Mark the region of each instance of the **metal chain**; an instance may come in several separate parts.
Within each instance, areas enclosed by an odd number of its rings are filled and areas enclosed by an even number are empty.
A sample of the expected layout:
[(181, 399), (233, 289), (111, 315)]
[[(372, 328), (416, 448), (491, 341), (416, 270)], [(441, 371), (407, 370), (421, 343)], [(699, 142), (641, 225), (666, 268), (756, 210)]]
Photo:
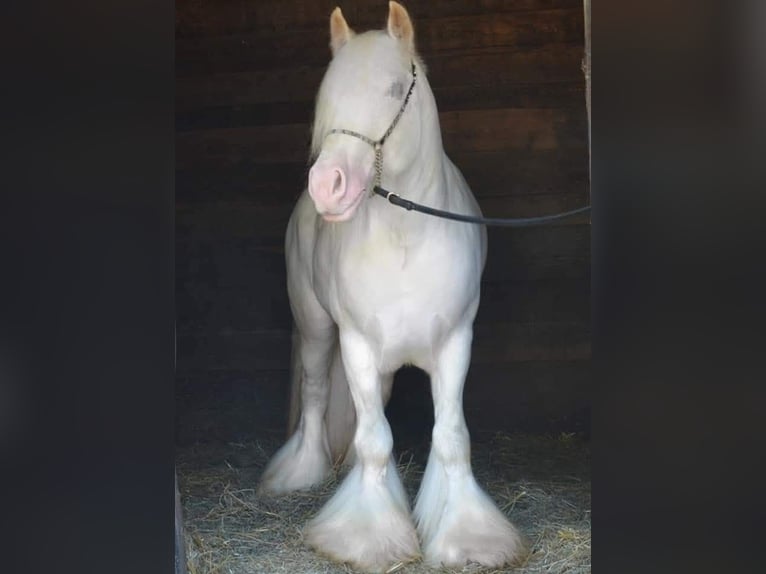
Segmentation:
[[(382, 143), (375, 143), (373, 147), (375, 155), (374, 163), (375, 177), (374, 176), (373, 191), (377, 187), (382, 186), (383, 156)], [(371, 189), (371, 195), (374, 193)]]

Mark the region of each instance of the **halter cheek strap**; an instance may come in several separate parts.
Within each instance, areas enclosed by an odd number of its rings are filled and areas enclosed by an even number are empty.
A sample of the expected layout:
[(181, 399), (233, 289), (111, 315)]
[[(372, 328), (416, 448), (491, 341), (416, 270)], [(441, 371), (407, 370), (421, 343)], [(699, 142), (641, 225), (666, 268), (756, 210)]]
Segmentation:
[(375, 176), (373, 184), (373, 190), (382, 184), (382, 180), (383, 158), (382, 149), (385, 142), (395, 128), (404, 112), (415, 86), (417, 75), (416, 68), (413, 60), (411, 64), (412, 80), (401, 107), (389, 127), (384, 134), (379, 140), (374, 140), (360, 133), (351, 130), (343, 129), (331, 129), (328, 134), (343, 134), (358, 138), (368, 144), (373, 148), (375, 155), (374, 164)]

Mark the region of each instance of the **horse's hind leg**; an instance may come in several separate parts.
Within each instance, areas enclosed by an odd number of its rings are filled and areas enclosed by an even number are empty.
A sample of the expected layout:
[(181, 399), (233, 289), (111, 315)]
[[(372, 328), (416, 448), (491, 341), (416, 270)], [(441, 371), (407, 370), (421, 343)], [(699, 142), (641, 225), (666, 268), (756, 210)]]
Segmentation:
[(299, 354), (294, 367), (300, 367), (300, 379), (295, 379), (300, 385), (300, 416), (295, 431), (287, 442), (272, 458), (262, 476), (260, 491), (266, 493), (279, 494), (310, 487), (324, 480), (331, 470), (331, 460), (324, 418), (327, 407), (329, 390), (328, 371), (336, 339), (336, 329), (329, 319), (318, 327), (315, 323), (312, 329), (302, 328), (294, 339), (299, 348), (293, 350)]
[(357, 426), (354, 438), (355, 458), (354, 466), (335, 494), (306, 528), (306, 541), (316, 549), (338, 561), (352, 564), (355, 568), (366, 571), (381, 572), (397, 562), (406, 562), (419, 556), (418, 541), (409, 511), (409, 503), (392, 457), (393, 440), (391, 430), (385, 417), (380, 375), (377, 370), (373, 354), (366, 341), (355, 334), (341, 333), (342, 354), (357, 415)]
[(470, 465), (470, 440), (462, 409), (462, 391), (470, 360), (471, 330), (468, 326), (452, 334), (439, 353), (431, 376), (435, 415), (432, 447), (414, 511), (426, 561), (431, 565), (462, 566), (469, 562), (477, 562), (486, 566), (497, 567), (519, 560), (525, 551), (520, 535), (476, 482)]

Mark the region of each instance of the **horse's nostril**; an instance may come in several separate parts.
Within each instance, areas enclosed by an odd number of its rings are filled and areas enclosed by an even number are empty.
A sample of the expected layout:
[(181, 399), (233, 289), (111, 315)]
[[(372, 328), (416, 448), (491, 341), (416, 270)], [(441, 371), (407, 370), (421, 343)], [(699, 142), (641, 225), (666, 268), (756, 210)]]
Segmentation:
[(342, 195), (345, 190), (343, 174), (341, 170), (335, 168), (334, 172), (334, 176), (332, 188), (332, 195)]
[(347, 183), (345, 174), (342, 168), (323, 165), (315, 165), (309, 170), (308, 179), (308, 188), (311, 195), (316, 201), (323, 202), (338, 202), (345, 196)]

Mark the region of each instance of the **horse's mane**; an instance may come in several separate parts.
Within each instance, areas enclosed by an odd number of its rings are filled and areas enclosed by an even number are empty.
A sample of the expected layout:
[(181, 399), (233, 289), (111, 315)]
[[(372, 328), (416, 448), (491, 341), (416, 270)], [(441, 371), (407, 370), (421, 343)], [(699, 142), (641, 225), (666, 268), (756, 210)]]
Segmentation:
[(309, 162), (311, 164), (315, 161), (321, 151), (322, 145), (327, 135), (332, 128), (330, 115), (327, 110), (329, 104), (321, 99), (318, 92), (316, 99), (313, 124)]

